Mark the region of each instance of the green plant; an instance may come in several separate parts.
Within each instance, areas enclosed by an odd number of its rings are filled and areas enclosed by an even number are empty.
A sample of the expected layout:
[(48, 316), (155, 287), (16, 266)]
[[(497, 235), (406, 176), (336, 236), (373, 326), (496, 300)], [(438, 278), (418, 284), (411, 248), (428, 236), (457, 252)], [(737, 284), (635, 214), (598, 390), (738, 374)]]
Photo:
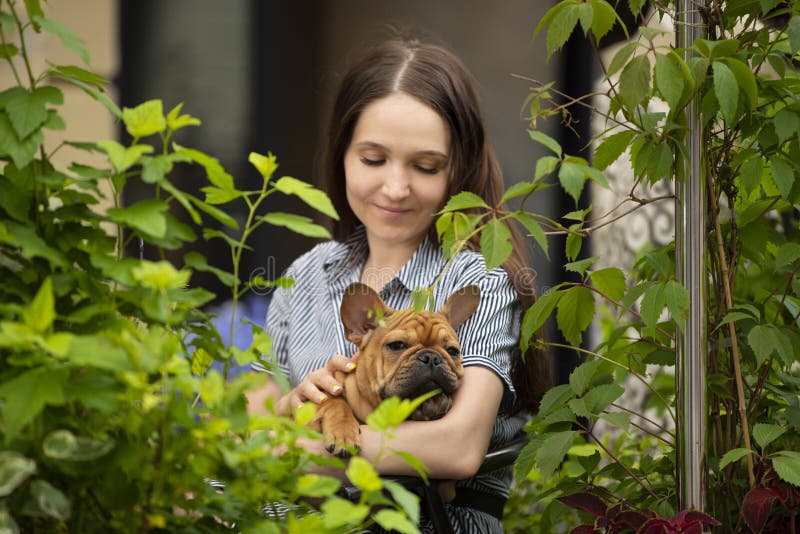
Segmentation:
[[(645, 26), (606, 64), (601, 61), (604, 89), (594, 94), (595, 112), (604, 118), (604, 131), (597, 137), (593, 163), (564, 154), (556, 141), (532, 129), (531, 137), (552, 152), (538, 161), (533, 181), (510, 186), (503, 200), (522, 199), (518, 211), (491, 205), (465, 195), (450, 201), (438, 224), (444, 241), (458, 243), (476, 232), (494, 244), (483, 252), (490, 267), (501, 264), (512, 246), (495, 221), (514, 217), (547, 252), (546, 235), (566, 234), (567, 269), (577, 274), (581, 281), (562, 283), (543, 294), (523, 318), (523, 347), (553, 314), (556, 326), (586, 361), (572, 373), (569, 383), (552, 388), (527, 428), (533, 439), (516, 464), (517, 482), (530, 494), (514, 496), (518, 505), (539, 501), (537, 526), (545, 532), (555, 518), (563, 519), (565, 503), (587, 512), (571, 494), (597, 496), (610, 506), (618, 504), (671, 519), (677, 509), (674, 433), (643, 413), (617, 404), (627, 379), (647, 387), (647, 407), (675, 422), (674, 370), (676, 332), (683, 329), (688, 305), (687, 293), (675, 279), (674, 244), (641, 252), (632, 265), (597, 267), (598, 257), (577, 260), (584, 239), (590, 235), (602, 240), (602, 229), (625, 220), (625, 215), (650, 203), (672, 201), (673, 195), (647, 196), (647, 185), (674, 180), (687, 154), (686, 105), (698, 101), (702, 115), (708, 197), (706, 209), (708, 344), (708, 511), (726, 532), (795, 531), (798, 512), (797, 492), (800, 485), (800, 418), (798, 361), (800, 302), (800, 216), (800, 73), (800, 5), (776, 0), (724, 2), (710, 0), (697, 3), (709, 35), (692, 43), (688, 61), (664, 31)], [(626, 151), (630, 157), (635, 185), (611, 212), (598, 214), (590, 207), (551, 219), (525, 210), (525, 200), (552, 177), (577, 201), (588, 179), (605, 186), (602, 171)], [(535, 32), (545, 29), (548, 55), (561, 48), (574, 30), (583, 32), (594, 47), (618, 21), (614, 6), (604, 0), (562, 0), (547, 12)], [(568, 115), (570, 105), (585, 105), (583, 98), (559, 94), (552, 84), (536, 84), (527, 102), (533, 126), (538, 118)], [(602, 339), (592, 350), (581, 348), (584, 332), (594, 320), (601, 323)], [(653, 2), (648, 17), (676, 17), (676, 2)], [(598, 448), (594, 455), (574, 457), (570, 451), (587, 440)], [(595, 515), (592, 531), (613, 531), (606, 514)], [(684, 514), (651, 528), (671, 528), (694, 517)], [(597, 430), (601, 421), (622, 433), (616, 440)], [(635, 15), (642, 11), (644, 0), (624, 2)], [(508, 524), (525, 524), (512, 511)]]
[[(273, 415), (249, 417), (243, 391), (259, 386), (265, 377), (247, 373), (226, 381), (228, 363), (246, 364), (269, 354), (269, 338), (255, 326), (254, 343), (246, 349), (223, 345), (210, 317), (200, 310), (213, 296), (203, 289), (188, 287), (192, 269), (212, 272), (231, 289), (235, 303), (253, 284), (292, 283), (287, 280), (241, 282), (238, 268), (250, 233), (261, 224), (281, 225), (308, 236), (327, 237), (327, 231), (305, 218), (285, 213), (261, 213), (262, 200), (276, 192), (295, 195), (328, 216), (336, 216), (325, 194), (296, 179), (275, 176), (276, 157), (251, 154), (250, 160), (264, 179), (258, 191), (241, 190), (214, 157), (172, 142), (174, 132), (201, 123), (177, 106), (165, 114), (158, 99), (122, 111), (105, 95), (105, 80), (80, 66), (49, 64), (41, 73), (33, 72), (26, 45), (29, 32), (50, 32), (88, 63), (88, 55), (82, 42), (64, 26), (45, 17), (38, 0), (0, 2), (0, 52), (18, 83), (0, 93), (0, 442), (0, 532), (214, 531), (236, 529), (257, 532), (347, 532), (376, 523), (413, 534), (420, 509), (416, 498), (397, 484), (380, 479), (370, 464), (360, 458), (352, 460), (344, 473), (362, 492), (358, 504), (335, 496), (341, 481), (309, 471), (318, 465), (345, 467), (340, 460), (317, 457), (296, 444), (298, 439), (319, 437), (304, 425), (314, 416), (313, 405), (304, 406), (292, 419)], [(111, 166), (102, 169), (77, 162), (64, 169), (56, 167), (44, 143), (48, 130), (66, 128), (59, 111), (64, 96), (53, 80), (77, 86), (99, 101), (124, 124), (132, 140), (127, 146), (111, 140), (68, 144), (80, 150), (104, 154)], [(228, 231), (203, 230), (204, 239), (222, 239), (230, 246), (233, 273), (211, 267), (201, 254), (188, 253), (179, 269), (168, 262), (125, 258), (122, 251), (130, 240), (140, 239), (160, 252), (177, 250), (198, 238), (196, 228), (213, 219)], [(168, 178), (174, 165), (191, 165), (209, 180), (202, 199), (178, 189)], [(388, 434), (408, 410), (407, 402), (383, 407), (370, 425)], [(120, 205), (122, 189), (132, 179), (152, 184), (155, 197), (127, 206)], [(243, 201), (248, 213), (244, 228), (217, 206)], [(100, 211), (103, 181), (110, 186), (112, 207)], [(288, 514), (265, 514), (261, 508), (276, 509), (276, 502), (293, 506)], [(196, 227), (179, 222), (174, 212), (186, 211)], [(208, 477), (226, 483), (222, 493), (208, 483)], [(215, 360), (225, 363), (223, 374), (210, 367)]]

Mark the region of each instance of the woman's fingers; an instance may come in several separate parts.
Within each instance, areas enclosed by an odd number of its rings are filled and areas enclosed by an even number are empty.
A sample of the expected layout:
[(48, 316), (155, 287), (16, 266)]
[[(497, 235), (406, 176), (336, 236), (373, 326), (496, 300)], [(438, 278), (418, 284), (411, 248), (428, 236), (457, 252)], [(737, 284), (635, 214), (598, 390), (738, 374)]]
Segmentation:
[(336, 371), (340, 371), (348, 373), (352, 371), (356, 368), (355, 357), (352, 359), (339, 354), (334, 354), (329, 360), (326, 368), (330, 370), (331, 374)]

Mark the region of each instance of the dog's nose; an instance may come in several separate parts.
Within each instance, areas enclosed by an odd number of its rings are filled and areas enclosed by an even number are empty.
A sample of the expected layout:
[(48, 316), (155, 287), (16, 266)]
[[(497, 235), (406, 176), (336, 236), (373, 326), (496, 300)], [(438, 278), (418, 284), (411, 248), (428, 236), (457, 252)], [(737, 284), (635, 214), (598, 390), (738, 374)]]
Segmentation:
[(429, 366), (434, 367), (441, 365), (442, 361), (439, 355), (434, 353), (425, 352), (417, 355), (417, 359), (422, 363)]

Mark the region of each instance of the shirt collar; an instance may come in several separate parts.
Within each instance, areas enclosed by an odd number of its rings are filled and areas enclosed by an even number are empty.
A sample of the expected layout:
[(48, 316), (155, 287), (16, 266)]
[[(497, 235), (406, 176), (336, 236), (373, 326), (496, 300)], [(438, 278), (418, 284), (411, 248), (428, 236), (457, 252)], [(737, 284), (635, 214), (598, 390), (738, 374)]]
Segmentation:
[[(323, 268), (327, 275), (331, 286), (345, 285), (359, 279), (369, 251), (366, 236), (366, 231), (364, 225), (359, 225), (344, 242), (337, 242), (323, 263)], [(397, 274), (388, 284), (400, 282), (409, 292), (418, 287), (427, 288), (431, 286), (445, 265), (445, 259), (440, 247), (427, 233), (424, 238), (410, 258)]]

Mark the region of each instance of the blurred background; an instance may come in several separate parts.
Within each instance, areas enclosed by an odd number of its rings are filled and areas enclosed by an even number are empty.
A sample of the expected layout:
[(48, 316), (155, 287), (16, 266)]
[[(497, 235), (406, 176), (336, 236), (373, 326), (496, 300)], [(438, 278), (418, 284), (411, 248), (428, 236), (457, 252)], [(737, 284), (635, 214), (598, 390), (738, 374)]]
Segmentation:
[[(562, 52), (547, 60), (543, 34), (532, 41), (534, 29), (553, 1), (509, 0), (405, 0), (401, 2), (354, 0), (305, 0), (290, 2), (274, 0), (50, 0), (47, 5), (48, 16), (68, 26), (85, 41), (92, 58), (92, 69), (112, 81), (109, 92), (121, 106), (132, 107), (148, 99), (161, 98), (166, 111), (183, 101), (183, 111), (203, 120), (202, 127), (184, 129), (176, 142), (215, 155), (243, 188), (255, 188), (261, 179), (246, 160), (251, 151), (276, 154), (280, 165), (278, 175), (289, 175), (317, 184), (323, 133), (329, 105), (340, 75), (359, 50), (398, 31), (445, 45), (457, 53), (478, 79), (489, 133), (503, 168), (507, 185), (532, 178), (536, 160), (545, 153), (542, 147), (530, 140), (523, 104), (532, 84), (521, 77), (554, 83), (568, 95), (586, 95), (594, 85), (594, 61), (585, 39), (574, 35)], [(313, 246), (313, 240), (270, 226), (255, 236), (254, 249), (241, 265), (244, 274), (259, 270), (269, 278), (278, 277), (293, 259)], [(66, 98), (65, 118), (71, 129), (62, 135), (72, 140), (124, 139), (125, 132), (102, 106), (71, 87), (62, 87)], [(566, 153), (588, 156), (589, 120), (585, 109), (572, 106), (573, 128), (566, 128), (556, 119), (536, 126), (560, 141)], [(550, 259), (530, 243), (530, 251), (541, 291), (564, 279), (563, 239), (553, 237), (550, 243)], [(575, 209), (575, 203), (557, 186), (540, 193), (527, 207), (551, 217)], [(64, 65), (80, 61), (53, 39), (43, 34), (31, 46), (34, 56), (51, 58)], [(229, 252), (213, 242), (197, 244), (210, 263), (227, 270), (230, 266)], [(178, 169), (174, 178), (186, 189), (199, 189), (206, 181), (199, 168)], [(268, 208), (315, 216), (304, 204), (275, 196)], [(555, 354), (556, 370), (561, 382), (574, 364), (574, 354)], [(151, 194), (142, 184), (130, 183), (123, 198), (128, 205)], [(192, 283), (216, 292), (221, 303), (227, 296), (214, 278), (199, 275)], [(144, 251), (146, 257), (155, 257), (154, 251)], [(59, 156), (70, 158), (66, 149)]]

